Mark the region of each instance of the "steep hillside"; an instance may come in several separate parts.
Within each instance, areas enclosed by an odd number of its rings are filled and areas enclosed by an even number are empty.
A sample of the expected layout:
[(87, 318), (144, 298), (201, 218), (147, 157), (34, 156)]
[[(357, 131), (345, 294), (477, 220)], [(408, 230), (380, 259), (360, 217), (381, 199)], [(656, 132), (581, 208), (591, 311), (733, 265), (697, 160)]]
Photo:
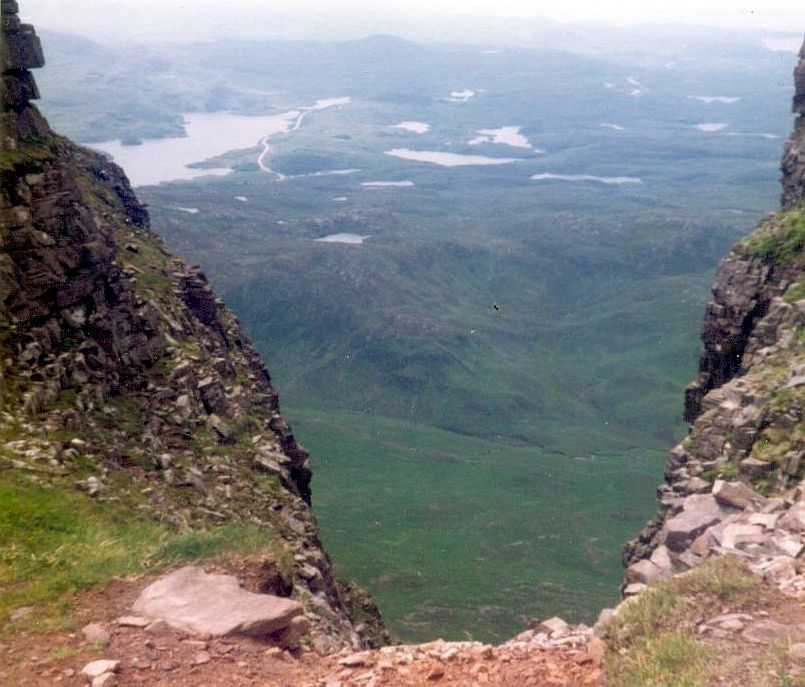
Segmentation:
[(692, 423), (688, 437), (671, 451), (663, 484), (658, 490), (660, 509), (656, 516), (624, 551), (627, 589), (639, 590), (646, 582), (695, 567), (714, 553), (739, 555), (757, 573), (796, 597), (805, 594), (802, 559), (805, 506), (801, 482), (805, 469), (805, 426), (802, 419), (805, 402), (805, 212), (805, 155), (803, 151), (803, 120), (805, 113), (805, 45), (795, 72), (795, 131), (785, 145), (782, 163), (783, 209), (762, 222), (751, 235), (740, 241), (720, 264), (704, 320), (698, 377), (685, 391), (685, 419)]
[[(378, 614), (370, 601), (335, 581), (310, 508), (310, 471), (308, 457), (279, 412), (277, 396), (262, 362), (234, 316), (212, 292), (203, 273), (169, 254), (150, 230), (148, 216), (119, 167), (53, 133), (31, 101), (39, 96), (30, 69), (44, 65), (41, 47), (32, 27), (19, 24), (16, 1), (2, 0), (3, 95), (0, 214), (0, 546), (13, 554), (0, 558), (1, 614), (40, 602), (30, 619), (38, 626), (57, 619), (73, 593), (114, 573), (141, 573), (205, 553), (247, 556), (244, 564), (262, 589), (303, 602), (314, 642), (325, 648), (361, 645), (384, 636)], [(361, 607), (367, 623), (358, 623), (352, 609)]]

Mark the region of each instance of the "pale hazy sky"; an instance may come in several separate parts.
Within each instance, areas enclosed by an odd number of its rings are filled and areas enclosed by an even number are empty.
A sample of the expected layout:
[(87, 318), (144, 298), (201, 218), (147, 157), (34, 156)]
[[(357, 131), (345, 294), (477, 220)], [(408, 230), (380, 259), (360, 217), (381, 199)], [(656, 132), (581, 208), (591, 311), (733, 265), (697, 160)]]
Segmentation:
[(220, 29), (234, 34), (279, 31), (299, 32), (307, 21), (313, 34), (320, 30), (328, 15), (340, 26), (376, 32), (395, 33), (395, 28), (425, 22), (436, 16), (469, 15), (506, 18), (543, 17), (563, 21), (577, 21), (610, 24), (657, 23), (676, 22), (725, 28), (748, 28), (798, 32), (805, 32), (805, 0), (547, 0), (291, 0), (20, 0), (23, 17), (45, 28), (94, 35), (122, 36), (128, 30), (133, 36), (142, 37), (143, 27), (150, 26), (157, 38), (184, 27), (188, 39)]

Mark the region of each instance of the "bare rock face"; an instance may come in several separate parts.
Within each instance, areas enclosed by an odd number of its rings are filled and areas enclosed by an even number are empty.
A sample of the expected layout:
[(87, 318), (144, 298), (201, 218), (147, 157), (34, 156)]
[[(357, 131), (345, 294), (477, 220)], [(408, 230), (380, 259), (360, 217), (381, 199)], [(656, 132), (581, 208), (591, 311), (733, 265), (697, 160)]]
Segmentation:
[(264, 637), (279, 634), (288, 629), (303, 610), (300, 603), (286, 598), (265, 594), (258, 594), (242, 589), (236, 578), (228, 575), (208, 574), (198, 567), (188, 566), (168, 574), (145, 588), (133, 605), (133, 611), (152, 620), (163, 620), (176, 629), (203, 637), (219, 637), (237, 635)]
[[(684, 419), (691, 423), (701, 414), (703, 398), (708, 391), (719, 387), (747, 369), (746, 355), (774, 341), (780, 326), (787, 323), (791, 315), (790, 309), (780, 302), (779, 297), (791, 281), (792, 275), (787, 267), (740, 259), (728, 255), (719, 265), (712, 291), (714, 297), (707, 306), (701, 335), (702, 347), (699, 358), (699, 373), (697, 379), (685, 389)], [(775, 311), (771, 305), (779, 306)]]
[(800, 60), (794, 72), (795, 82), (795, 93), (793, 101), (793, 111), (798, 115), (795, 121), (795, 128), (785, 145), (781, 168), (783, 174), (782, 178), (783, 192), (781, 203), (784, 209), (793, 208), (805, 198), (805, 42), (800, 52)]
[(3, 149), (14, 149), (18, 140), (29, 136), (48, 134), (50, 130), (46, 122), (36, 109), (29, 107), (29, 100), (39, 99), (39, 93), (34, 79), (29, 70), (44, 66), (44, 58), (40, 42), (31, 25), (21, 24), (17, 16), (18, 6), (16, 0), (2, 0), (2, 27), (3, 41), (0, 47), (0, 63), (2, 67), (3, 90), (2, 95), (3, 114), (1, 120)]

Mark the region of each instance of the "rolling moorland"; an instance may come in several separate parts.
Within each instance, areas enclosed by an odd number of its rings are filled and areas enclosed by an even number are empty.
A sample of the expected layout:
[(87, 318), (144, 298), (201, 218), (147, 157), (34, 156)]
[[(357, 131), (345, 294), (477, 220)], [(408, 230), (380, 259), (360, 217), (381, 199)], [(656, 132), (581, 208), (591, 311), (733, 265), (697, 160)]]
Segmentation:
[[(342, 44), (215, 43), (146, 50), (102, 47), (77, 38), (45, 33), (50, 65), (42, 75), (43, 110), (56, 127), (86, 143), (178, 135), (184, 112), (282, 113), (331, 97), (350, 97), (348, 104), (310, 113), (297, 130), (271, 138), (270, 166), (288, 179), (259, 169), (260, 144), (207, 161), (210, 168), (233, 167), (233, 174), (138, 188), (169, 247), (202, 265), (270, 364), (289, 419), (315, 459), (314, 505), (335, 566), (373, 591), (394, 633), (404, 638), (460, 637), (469, 626), (480, 639), (507, 638), (527, 617), (557, 614), (575, 620), (617, 598), (618, 547), (650, 517), (664, 449), (682, 434), (678, 394), (694, 370), (697, 330), (714, 266), (725, 250), (777, 201), (776, 169), (782, 138), (789, 130), (790, 72), (795, 56), (724, 39), (715, 50), (668, 48), (654, 59), (650, 51), (629, 59), (551, 51), (416, 44), (385, 36)], [(445, 167), (384, 154), (401, 148), (522, 160), (481, 166)], [(495, 143), (470, 144), (480, 130), (517, 126), (532, 148)], [(358, 245), (313, 240), (339, 233), (370, 236)], [(598, 176), (612, 182), (530, 178), (540, 174)], [(410, 120), (430, 125), (422, 134), (393, 126)], [(362, 186), (374, 182), (413, 182), (405, 186)], [(336, 170), (358, 170), (341, 176), (316, 174)]]

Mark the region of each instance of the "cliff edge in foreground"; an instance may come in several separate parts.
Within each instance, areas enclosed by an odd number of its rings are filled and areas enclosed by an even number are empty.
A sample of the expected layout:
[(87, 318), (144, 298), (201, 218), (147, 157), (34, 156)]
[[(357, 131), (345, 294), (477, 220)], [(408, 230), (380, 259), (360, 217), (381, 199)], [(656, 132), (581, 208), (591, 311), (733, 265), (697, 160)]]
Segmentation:
[(31, 623), (58, 623), (75, 592), (119, 574), (145, 574), (188, 559), (224, 554), (256, 590), (301, 603), (305, 619), (294, 626), (324, 650), (361, 645), (384, 638), (376, 608), (357, 591), (336, 584), (310, 508), (310, 471), (308, 457), (280, 413), (276, 393), (261, 360), (234, 316), (214, 294), (202, 272), (168, 253), (150, 228), (147, 212), (134, 195), (121, 168), (55, 134), (31, 101), (39, 96), (31, 70), (44, 64), (41, 46), (32, 26), (20, 24), (15, 0), (2, 0), (2, 113), (0, 128), (0, 545), (14, 553), (0, 562), (3, 597), (0, 607), (2, 619), (32, 605)]

